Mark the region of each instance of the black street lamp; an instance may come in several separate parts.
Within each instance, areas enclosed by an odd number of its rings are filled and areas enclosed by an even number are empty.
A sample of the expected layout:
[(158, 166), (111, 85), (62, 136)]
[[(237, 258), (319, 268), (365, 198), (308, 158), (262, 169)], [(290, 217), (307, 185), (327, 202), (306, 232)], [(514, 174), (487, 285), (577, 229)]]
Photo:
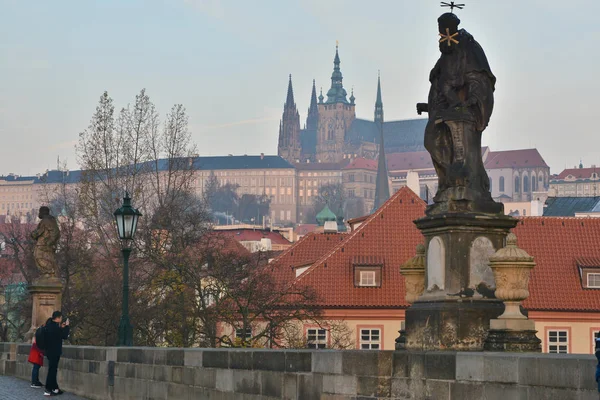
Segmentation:
[(139, 217), (143, 215), (139, 211), (131, 206), (131, 199), (126, 191), (122, 206), (114, 212), (118, 234), (122, 244), (122, 251), (124, 263), (123, 278), (123, 290), (122, 315), (119, 326), (118, 339), (117, 346), (133, 346), (133, 332), (129, 317), (129, 267), (128, 263), (131, 250), (131, 242), (135, 234)]

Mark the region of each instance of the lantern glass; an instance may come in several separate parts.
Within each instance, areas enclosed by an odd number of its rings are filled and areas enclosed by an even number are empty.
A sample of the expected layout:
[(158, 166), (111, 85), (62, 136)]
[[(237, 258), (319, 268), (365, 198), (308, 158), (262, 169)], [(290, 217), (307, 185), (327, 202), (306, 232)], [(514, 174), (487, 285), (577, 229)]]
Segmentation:
[(138, 220), (141, 213), (136, 209), (131, 206), (131, 200), (127, 193), (124, 199), (123, 206), (116, 210), (114, 213), (118, 233), (120, 240), (133, 240), (137, 227)]

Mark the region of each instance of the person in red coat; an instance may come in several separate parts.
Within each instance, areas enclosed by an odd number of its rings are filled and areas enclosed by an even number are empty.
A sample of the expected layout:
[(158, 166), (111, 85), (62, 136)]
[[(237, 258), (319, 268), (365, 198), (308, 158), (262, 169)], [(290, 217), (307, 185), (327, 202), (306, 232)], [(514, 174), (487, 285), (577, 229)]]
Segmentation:
[(37, 346), (36, 341), (34, 335), (31, 348), (29, 355), (28, 362), (33, 363), (32, 374), (32, 379), (31, 388), (41, 388), (45, 386), (39, 381), (39, 369), (43, 366), (44, 352)]

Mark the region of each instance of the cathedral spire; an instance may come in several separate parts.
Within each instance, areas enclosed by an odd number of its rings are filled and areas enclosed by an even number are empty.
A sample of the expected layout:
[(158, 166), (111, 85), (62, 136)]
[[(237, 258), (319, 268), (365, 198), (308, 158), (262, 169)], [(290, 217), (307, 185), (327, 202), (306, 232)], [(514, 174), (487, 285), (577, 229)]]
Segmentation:
[(349, 104), (347, 98), (346, 100), (347, 93), (343, 86), (343, 77), (340, 68), (340, 61), (338, 49), (338, 45), (336, 43), (336, 51), (334, 59), (334, 69), (331, 78), (331, 82), (332, 82), (330, 90), (327, 93), (327, 99), (326, 103), (331, 104), (340, 103)]
[(284, 158), (290, 162), (295, 162), (300, 159), (301, 152), (300, 133), (300, 125), (299, 114), (294, 100), (291, 76), (290, 74), (289, 79), (286, 100), (282, 117), (280, 122), (279, 135), (278, 155)]
[(289, 82), (288, 86), (286, 102), (285, 107), (294, 107), (295, 105), (293, 93), (292, 82), (292, 76), (290, 73), (289, 78)]
[(306, 124), (306, 129), (311, 130), (315, 130), (316, 132), (318, 121), (318, 112), (317, 99), (315, 81), (313, 78), (313, 82), (311, 95), (310, 106), (308, 110)]
[(389, 199), (390, 195), (387, 166), (384, 145), (383, 124), (377, 122), (380, 132), (380, 142), (377, 173), (376, 180), (376, 187), (374, 205), (372, 212), (376, 211), (379, 208)]
[(383, 124), (384, 120), (383, 107), (381, 91), (380, 77), (380, 73), (378, 73), (377, 91), (377, 95), (375, 105), (374, 117), (374, 121), (379, 124)]

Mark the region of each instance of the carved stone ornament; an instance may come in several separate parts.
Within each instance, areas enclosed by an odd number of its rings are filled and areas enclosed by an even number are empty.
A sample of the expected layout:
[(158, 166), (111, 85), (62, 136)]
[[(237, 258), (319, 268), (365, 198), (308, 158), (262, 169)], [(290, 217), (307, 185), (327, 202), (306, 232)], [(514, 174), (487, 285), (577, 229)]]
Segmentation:
[(425, 247), (422, 243), (416, 246), (416, 255), (404, 263), (400, 268), (400, 273), (405, 277), (406, 301), (411, 305), (424, 292), (425, 286)]
[(525, 251), (517, 246), (517, 238), (514, 233), (510, 233), (507, 237), (505, 247), (499, 250), (490, 258), (489, 262), (494, 274), (496, 286), (495, 296), (504, 301), (505, 307), (505, 311), (498, 319), (528, 319), (520, 312), (520, 303), (529, 296), (528, 285), (531, 271), (535, 266), (534, 258)]

